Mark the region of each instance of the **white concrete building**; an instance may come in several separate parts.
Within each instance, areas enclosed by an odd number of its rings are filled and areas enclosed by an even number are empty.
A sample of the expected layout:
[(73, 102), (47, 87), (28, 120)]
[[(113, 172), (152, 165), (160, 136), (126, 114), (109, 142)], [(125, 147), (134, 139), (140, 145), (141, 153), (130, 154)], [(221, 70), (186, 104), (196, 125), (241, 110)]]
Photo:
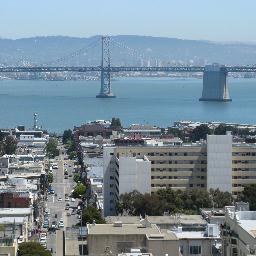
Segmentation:
[(120, 195), (126, 193), (128, 193), (135, 190), (138, 191), (143, 194), (147, 193), (151, 193), (151, 164), (146, 157), (141, 158), (131, 157), (120, 157), (119, 160), (119, 193)]
[(169, 230), (166, 232), (171, 232), (175, 233), (175, 234), (179, 240), (179, 242), (180, 256), (205, 256), (203, 255), (216, 256), (220, 254), (218, 248), (221, 246), (220, 233), (218, 225), (214, 224), (207, 224), (206, 229), (205, 231), (183, 231), (181, 226), (177, 227), (177, 228), (170, 231)]
[(232, 193), (232, 137), (231, 133), (224, 135), (207, 135), (207, 190), (211, 189), (215, 189), (219, 188), (222, 191), (227, 191)]
[(225, 222), (222, 227), (222, 231), (221, 233), (223, 241), (223, 255), (228, 256), (232, 256), (234, 255), (239, 256), (256, 255), (256, 211), (236, 211), (234, 206), (226, 207)]
[(107, 216), (116, 214), (116, 203), (118, 202), (120, 194), (128, 193), (136, 190), (141, 193), (151, 193), (151, 163), (146, 156), (140, 157), (119, 157), (114, 156), (114, 147), (105, 147), (103, 153), (104, 164), (103, 168), (104, 194), (104, 215)]

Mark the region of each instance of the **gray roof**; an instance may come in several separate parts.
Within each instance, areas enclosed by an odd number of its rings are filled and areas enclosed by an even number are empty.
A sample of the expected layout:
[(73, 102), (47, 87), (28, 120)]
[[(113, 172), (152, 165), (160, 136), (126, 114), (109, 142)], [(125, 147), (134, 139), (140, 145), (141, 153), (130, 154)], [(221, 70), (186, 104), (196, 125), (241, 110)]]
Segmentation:
[[(147, 216), (148, 221), (153, 224), (158, 224), (158, 225), (162, 224), (166, 224), (175, 225), (179, 223), (182, 225), (205, 225), (206, 223), (207, 222), (203, 219), (201, 215), (180, 215), (177, 219), (177, 216), (173, 215), (169, 216)], [(105, 218), (107, 224), (108, 223), (113, 223), (116, 221), (122, 221), (123, 223), (130, 224), (136, 224), (140, 223), (140, 217), (138, 216), (109, 216)]]

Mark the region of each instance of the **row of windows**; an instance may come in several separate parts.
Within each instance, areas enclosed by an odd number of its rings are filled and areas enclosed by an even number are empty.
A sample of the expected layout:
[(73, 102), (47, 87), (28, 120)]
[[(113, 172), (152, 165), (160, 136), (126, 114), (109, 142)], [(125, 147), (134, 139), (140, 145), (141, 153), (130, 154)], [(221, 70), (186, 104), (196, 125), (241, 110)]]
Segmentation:
[(207, 152), (150, 152), (146, 154), (149, 156), (207, 156)]
[(233, 152), (232, 155), (235, 156), (256, 156), (256, 153), (254, 152)]
[(245, 180), (250, 179), (256, 179), (256, 176), (232, 176), (233, 179), (247, 179)]
[[(151, 187), (164, 188), (169, 188), (180, 187), (184, 187), (185, 189), (184, 185), (180, 184), (151, 184)], [(205, 184), (189, 184), (189, 187), (192, 188), (204, 188), (205, 186)]]
[(256, 172), (256, 169), (252, 168), (234, 168), (231, 170), (236, 171), (252, 171)]
[(169, 168), (151, 168), (151, 171), (154, 172), (162, 172), (166, 171), (170, 172), (187, 171), (196, 172), (194, 171), (202, 172), (206, 172), (206, 169), (204, 168), (181, 168), (177, 169)]
[(255, 163), (256, 163), (256, 160), (233, 160), (232, 162), (233, 164), (237, 164), (242, 163), (243, 164), (247, 164), (252, 163), (250, 164)]
[(199, 161), (201, 160), (183, 160), (167, 161), (154, 160), (150, 162), (153, 164), (205, 164), (208, 162), (204, 160)]
[(193, 179), (195, 178), (204, 180), (205, 178), (205, 176), (151, 176), (151, 179)]

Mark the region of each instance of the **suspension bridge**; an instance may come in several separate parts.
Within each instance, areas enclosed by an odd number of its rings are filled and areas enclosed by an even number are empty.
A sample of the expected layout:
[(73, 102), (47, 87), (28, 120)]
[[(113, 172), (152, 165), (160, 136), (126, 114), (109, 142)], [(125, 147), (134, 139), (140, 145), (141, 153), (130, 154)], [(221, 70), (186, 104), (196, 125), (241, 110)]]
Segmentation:
[(23, 66), (8, 67), (0, 67), (0, 73), (23, 72), (96, 72), (100, 72), (101, 76), (101, 82), (100, 91), (96, 98), (114, 98), (116, 97), (112, 91), (111, 84), (111, 73), (124, 72), (187, 72), (192, 72), (196, 73), (201, 72), (203, 73), (203, 86), (202, 97), (198, 100), (205, 101), (231, 101), (227, 83), (227, 74), (230, 72), (256, 72), (256, 66), (227, 66), (215, 64), (204, 66), (167, 66), (163, 67), (153, 66), (146, 67), (142, 66), (111, 66), (110, 37), (106, 36), (102, 36), (101, 41), (101, 62), (99, 66), (48, 66), (44, 65), (40, 66), (32, 66), (27, 67)]

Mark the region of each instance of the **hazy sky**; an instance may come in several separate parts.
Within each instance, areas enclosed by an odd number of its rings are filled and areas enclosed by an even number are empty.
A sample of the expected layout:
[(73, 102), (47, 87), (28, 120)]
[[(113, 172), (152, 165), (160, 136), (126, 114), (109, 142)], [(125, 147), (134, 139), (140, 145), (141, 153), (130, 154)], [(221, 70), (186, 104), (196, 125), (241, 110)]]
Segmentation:
[(0, 37), (7, 38), (15, 38), (28, 37), (42, 35), (64, 35), (84, 37), (99, 34), (107, 34), (111, 35), (122, 34), (130, 34), (160, 36), (175, 37), (189, 39), (201, 39), (219, 41), (233, 41), (256, 42), (256, 0), (0, 0)]

